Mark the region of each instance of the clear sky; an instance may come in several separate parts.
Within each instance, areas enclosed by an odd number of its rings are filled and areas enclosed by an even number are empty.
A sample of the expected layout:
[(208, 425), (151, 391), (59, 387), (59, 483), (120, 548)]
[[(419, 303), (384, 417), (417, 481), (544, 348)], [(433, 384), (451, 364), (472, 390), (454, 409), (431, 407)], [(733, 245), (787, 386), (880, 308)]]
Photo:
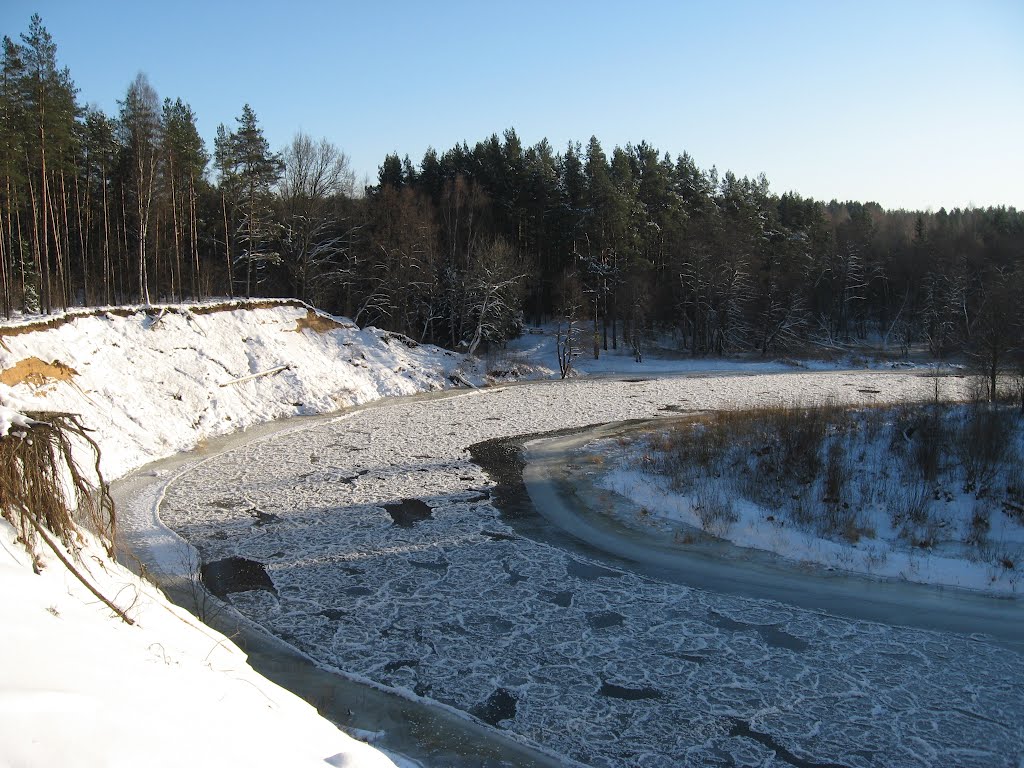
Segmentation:
[(0, 33), (17, 38), (37, 11), (56, 41), (60, 63), (69, 67), (82, 99), (113, 115), (129, 83), (142, 70), (160, 95), (189, 101), (209, 146), (219, 122), (233, 128), (244, 103), (252, 105), (273, 148), (281, 150), (297, 130), (326, 137), (348, 153), (358, 175), (374, 178), (386, 152), (408, 154), (417, 164), (429, 145), (440, 151), (514, 127), (525, 145), (547, 137), (557, 150), (595, 134), (606, 148), (645, 141), (674, 155), (689, 151), (699, 166), (753, 176), (764, 171), (776, 192), (795, 190), (805, 196), (876, 201), (888, 208), (931, 208), (1005, 204), (1024, 209), (1024, 0), (837, 2), (830, 0), (739, 2), (620, 2), (552, 0), (545, 2), (345, 2), (176, 0), (172, 2), (81, 0), (4, 0), (0, 5)]

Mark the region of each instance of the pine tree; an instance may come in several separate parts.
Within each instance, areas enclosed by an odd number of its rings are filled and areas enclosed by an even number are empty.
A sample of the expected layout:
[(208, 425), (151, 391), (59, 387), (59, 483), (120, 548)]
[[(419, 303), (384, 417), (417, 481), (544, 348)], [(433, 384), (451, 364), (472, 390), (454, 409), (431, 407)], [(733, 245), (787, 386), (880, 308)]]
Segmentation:
[(24, 187), (27, 169), (24, 160), (27, 155), (27, 122), (21, 90), (25, 67), (20, 48), (6, 35), (3, 39), (3, 57), (0, 72), (0, 261), (2, 272), (4, 315), (9, 318), (15, 306), (15, 294), (20, 295), (23, 308), (28, 308), (26, 277), (26, 250), (24, 241), (20, 234), (22, 227), (20, 194)]
[(281, 177), (284, 164), (277, 154), (271, 152), (253, 110), (247, 103), (237, 121), (239, 126), (230, 139), (232, 168), (237, 180), (242, 216), (239, 233), (243, 248), (239, 258), (245, 263), (245, 295), (250, 298), (254, 285), (268, 266), (280, 263), (280, 255), (274, 247), (276, 231), (271, 206), (271, 188)]
[[(111, 240), (116, 226), (113, 212), (114, 188), (113, 181), (120, 149), (116, 137), (116, 122), (97, 109), (87, 109), (82, 128), (80, 167), (85, 200), (85, 250), (90, 269), (99, 277), (101, 287), (93, 292), (94, 298), (105, 304), (111, 304), (124, 299), (115, 287), (120, 271), (116, 266), (116, 255)], [(86, 301), (90, 300), (87, 290)]]
[(162, 113), (163, 130), (162, 145), (164, 192), (171, 209), (172, 238), (174, 246), (174, 270), (179, 294), (185, 294), (181, 266), (183, 260), (189, 263), (189, 293), (194, 298), (200, 298), (200, 285), (201, 269), (197, 225), (197, 186), (202, 180), (209, 158), (196, 126), (196, 118), (190, 106), (179, 98), (172, 102), (169, 98), (164, 101)]
[(235, 289), (233, 248), (235, 233), (232, 225), (237, 198), (238, 184), (235, 168), (233, 141), (232, 135), (223, 124), (219, 124), (214, 142), (214, 166), (217, 171), (217, 179), (220, 202), (220, 218), (223, 228), (223, 241), (225, 261), (225, 279), (228, 296), (233, 299)]
[(22, 67), (16, 81), (26, 120), (25, 141), (29, 197), (32, 213), (33, 253), (39, 285), (40, 309), (45, 312), (68, 303), (65, 256), (60, 242), (66, 238), (66, 227), (63, 232), (56, 197), (61, 188), (54, 181), (72, 167), (74, 126), (77, 111), (76, 90), (67, 68), (58, 69), (55, 44), (38, 15), (32, 15), (28, 34), (22, 34), (18, 54)]
[(124, 100), (120, 102), (119, 130), (124, 154), (123, 161), (125, 176), (128, 182), (128, 197), (133, 217), (139, 300), (146, 304), (151, 303), (149, 254), (150, 226), (158, 172), (161, 129), (159, 100), (155, 91), (144, 74), (140, 72), (129, 86)]

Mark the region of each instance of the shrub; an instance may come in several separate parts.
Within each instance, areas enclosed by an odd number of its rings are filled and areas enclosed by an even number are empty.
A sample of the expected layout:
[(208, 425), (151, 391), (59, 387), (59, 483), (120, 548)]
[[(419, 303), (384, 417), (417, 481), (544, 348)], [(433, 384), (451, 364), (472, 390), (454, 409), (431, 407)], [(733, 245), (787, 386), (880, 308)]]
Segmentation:
[(833, 441), (828, 451), (824, 475), (824, 499), (826, 503), (838, 504), (843, 501), (844, 492), (850, 476), (850, 468), (848, 464), (846, 451), (842, 441), (837, 439)]
[(970, 523), (969, 529), (965, 538), (965, 542), (974, 546), (981, 547), (986, 544), (991, 527), (989, 510), (981, 505), (975, 505)]
[(693, 509), (699, 520), (703, 530), (716, 536), (722, 537), (726, 536), (730, 528), (739, 519), (732, 502), (720, 489), (713, 487), (709, 484), (705, 484), (697, 493)]
[(1006, 409), (982, 404), (969, 407), (967, 417), (956, 435), (956, 453), (964, 471), (965, 491), (985, 494), (1005, 464), (1014, 457), (1015, 452), (1013, 443), (1014, 417)]

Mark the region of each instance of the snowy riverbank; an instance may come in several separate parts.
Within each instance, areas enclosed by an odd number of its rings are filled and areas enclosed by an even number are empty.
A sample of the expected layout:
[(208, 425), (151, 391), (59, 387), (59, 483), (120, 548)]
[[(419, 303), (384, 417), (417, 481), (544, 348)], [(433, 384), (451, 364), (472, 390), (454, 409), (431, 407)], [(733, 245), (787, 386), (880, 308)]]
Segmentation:
[(473, 359), (376, 329), (360, 329), (346, 319), (319, 314), (301, 305), (282, 303), (243, 308), (233, 304), (221, 309), (217, 305), (175, 306), (70, 315), (66, 322), (53, 321), (36, 331), (30, 323), (0, 327), (0, 381), (18, 393), (43, 399), (49, 408), (81, 414), (102, 449), (102, 468), (109, 481), (150, 461), (190, 449), (207, 437), (237, 432), (254, 425), (291, 416), (324, 413), (384, 397), (486, 382), (486, 373)]
[[(392, 765), (381, 753), (346, 736), (305, 702), (255, 673), (231, 641), (167, 602), (160, 592), (105, 556), (89, 536), (77, 560), (91, 582), (133, 617), (134, 626), (123, 625), (49, 554), (39, 556), (40, 576), (7, 521), (0, 521), (0, 586), (4, 595), (0, 668), (0, 762), (14, 766), (40, 766), (69, 761), (87, 765), (145, 764), (150, 765)], [(321, 412), (381, 397), (449, 387), (452, 379), (483, 381), (483, 375), (455, 354), (315, 313), (302, 306), (282, 303), (258, 308), (173, 307), (85, 312), (0, 326), (0, 424), (5, 434), (25, 428), (24, 411), (52, 410), (77, 413), (102, 448), (102, 468), (110, 480), (150, 461), (194, 447), (205, 439), (291, 415)]]
[[(570, 458), (597, 486), (632, 502), (606, 507), (623, 525), (683, 544), (713, 536), (741, 548), (771, 552), (799, 567), (810, 565), (886, 579), (966, 589), (1006, 597), (1019, 595), (1024, 586), (1024, 518), (1019, 511), (1020, 455), (1024, 454), (1024, 432), (1014, 408), (990, 412), (987, 408), (962, 406), (945, 412), (876, 409), (845, 420), (824, 445), (803, 447), (820, 455), (818, 475), (804, 485), (762, 467), (769, 442), (762, 431), (751, 447), (738, 435), (725, 438), (729, 457), (710, 460), (711, 466), (697, 466), (697, 448), (680, 447), (684, 441), (711, 441), (706, 424), (688, 423), (594, 442)], [(979, 447), (990, 455), (986, 481), (967, 474), (956, 453), (968, 450), (964, 431), (986, 429), (982, 441), (995, 440), (999, 445)], [(912, 442), (926, 431), (919, 425), (925, 418), (943, 422), (932, 479), (921, 479), (916, 463), (923, 448)], [(702, 456), (715, 452), (705, 446)]]

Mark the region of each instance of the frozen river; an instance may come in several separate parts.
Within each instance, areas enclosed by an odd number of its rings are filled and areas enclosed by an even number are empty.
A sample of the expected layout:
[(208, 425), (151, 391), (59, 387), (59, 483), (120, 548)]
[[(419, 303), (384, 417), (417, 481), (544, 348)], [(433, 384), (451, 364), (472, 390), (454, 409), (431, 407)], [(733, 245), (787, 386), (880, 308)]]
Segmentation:
[(464, 711), (568, 760), (592, 766), (740, 765), (851, 766), (1017, 766), (1024, 757), (1024, 657), (985, 636), (892, 626), (666, 579), (559, 544), (557, 536), (532, 537), (492, 502), (493, 482), (470, 458), (467, 447), (484, 440), (697, 409), (744, 406), (758, 402), (928, 398), (933, 382), (904, 374), (800, 374), (571, 382), (499, 387), (441, 399), (386, 404), (271, 434), (195, 464), (168, 485), (160, 511), (164, 521), (199, 549), (205, 562), (241, 557), (264, 566), (231, 601), (240, 611), (320, 662)]

